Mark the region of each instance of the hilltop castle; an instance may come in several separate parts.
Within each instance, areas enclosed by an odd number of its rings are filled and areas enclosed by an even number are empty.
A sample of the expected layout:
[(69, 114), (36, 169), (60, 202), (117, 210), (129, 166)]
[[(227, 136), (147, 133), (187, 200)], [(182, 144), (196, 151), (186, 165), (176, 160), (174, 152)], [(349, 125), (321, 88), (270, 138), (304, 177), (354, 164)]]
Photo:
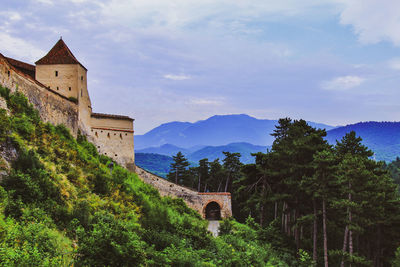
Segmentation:
[(120, 164), (134, 171), (134, 164), (133, 119), (126, 116), (96, 113), (92, 113), (92, 107), (87, 86), (87, 70), (75, 57), (61, 38), (47, 54), (36, 62), (36, 66), (0, 55), (0, 84), (14, 90), (21, 90), (38, 110), (43, 120), (56, 124), (65, 124), (76, 137), (78, 131), (87, 136), (90, 141), (95, 144), (100, 153), (108, 156)]
[(75, 137), (80, 133), (86, 136), (97, 148), (100, 153), (108, 156), (118, 163), (132, 171), (136, 171), (143, 181), (156, 187), (161, 195), (182, 198), (188, 206), (199, 212), (205, 219), (218, 219), (232, 216), (231, 201), (231, 193), (201, 193), (170, 182), (135, 166), (134, 161), (134, 142), (133, 119), (126, 116), (106, 114), (93, 113), (87, 85), (87, 70), (75, 57), (61, 38), (48, 53), (33, 65), (4, 56), (0, 52), (0, 85), (9, 88), (12, 92), (19, 91), (23, 93), (39, 112), (41, 119), (54, 125), (63, 124), (69, 128)]

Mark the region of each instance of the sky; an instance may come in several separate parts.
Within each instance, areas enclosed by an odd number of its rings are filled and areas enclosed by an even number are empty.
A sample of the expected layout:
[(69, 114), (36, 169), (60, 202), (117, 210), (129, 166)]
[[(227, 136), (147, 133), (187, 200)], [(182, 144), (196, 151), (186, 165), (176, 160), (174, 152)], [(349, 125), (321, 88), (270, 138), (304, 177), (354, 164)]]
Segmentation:
[(88, 86), (94, 112), (128, 115), (135, 119), (135, 134), (142, 134), (163, 123), (174, 121), (197, 121), (218, 114), (246, 114), (262, 119), (274, 119), (288, 117), (335, 125), (342, 125), (363, 121), (400, 121), (400, 1), (396, 0), (169, 0), (0, 0), (0, 53), (32, 64), (47, 53), (61, 36), (79, 61), (88, 69)]

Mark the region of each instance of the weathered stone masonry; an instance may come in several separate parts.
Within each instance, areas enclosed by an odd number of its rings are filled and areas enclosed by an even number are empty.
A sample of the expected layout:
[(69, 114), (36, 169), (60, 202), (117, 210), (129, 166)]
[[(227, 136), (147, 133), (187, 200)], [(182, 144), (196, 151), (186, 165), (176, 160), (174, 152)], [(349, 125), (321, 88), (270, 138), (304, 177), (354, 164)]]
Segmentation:
[(159, 177), (136, 166), (136, 172), (143, 180), (145, 182), (156, 187), (162, 196), (168, 196), (182, 198), (187, 204), (191, 208), (197, 211), (201, 214), (203, 218), (206, 218), (206, 208), (210, 203), (214, 202), (218, 204), (220, 208), (220, 218), (227, 218), (232, 216), (231, 201), (231, 193), (200, 193), (191, 189), (172, 183), (163, 178)]
[[(154, 186), (162, 196), (169, 196), (181, 198), (186, 202), (188, 206), (199, 212), (204, 218), (211, 219), (226, 218), (232, 216), (230, 193), (200, 193), (188, 188), (170, 182), (135, 166), (134, 161), (134, 142), (133, 119), (126, 116), (105, 114), (93, 113), (87, 85), (87, 70), (74, 56), (64, 42), (60, 39), (47, 55), (36, 62), (36, 66), (0, 55), (0, 85), (9, 88), (12, 92), (19, 91), (23, 93), (39, 112), (41, 119), (54, 125), (63, 124), (71, 130), (72, 134), (76, 137), (79, 131), (87, 136), (90, 141), (95, 144), (99, 152), (110, 157), (118, 163), (132, 171), (136, 171), (143, 181)], [(0, 108), (5, 108), (5, 102), (0, 100)]]
[(74, 56), (61, 38), (50, 51), (42, 58), (36, 62), (36, 66), (0, 55), (0, 84), (11, 89), (13, 91), (20, 90), (38, 110), (42, 119), (55, 125), (63, 124), (69, 128), (76, 138), (78, 130), (97, 146), (100, 152), (110, 157), (118, 163), (133, 171), (134, 167), (133, 120), (126, 116), (93, 113), (89, 93), (87, 87), (87, 70)]
[(8, 59), (1, 54), (0, 55), (0, 84), (4, 87), (8, 87), (13, 93), (17, 90), (23, 93), (33, 105), (37, 108), (42, 119), (46, 122), (50, 122), (56, 125), (61, 124), (65, 124), (76, 136), (78, 129), (78, 107), (77, 105), (60, 94), (53, 92), (42, 84), (31, 77), (23, 73), (9, 63)]

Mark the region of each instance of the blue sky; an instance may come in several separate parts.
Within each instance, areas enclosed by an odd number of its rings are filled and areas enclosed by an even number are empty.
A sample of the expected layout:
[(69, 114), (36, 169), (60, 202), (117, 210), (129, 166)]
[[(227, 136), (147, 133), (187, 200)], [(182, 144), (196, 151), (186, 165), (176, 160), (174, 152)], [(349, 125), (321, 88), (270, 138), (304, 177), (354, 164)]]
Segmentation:
[(33, 63), (47, 52), (61, 36), (81, 63), (88, 68), (88, 85), (95, 112), (125, 114), (135, 118), (135, 132), (141, 134), (162, 123), (173, 121), (196, 121), (217, 114), (245, 113), (259, 118), (274, 119), (287, 116), (335, 125), (341, 125), (362, 121), (398, 121), (400, 117), (400, 2), (393, 0), (232, 0), (47, 0), (20, 0), (8, 1), (0, 0), (0, 52), (7, 56)]

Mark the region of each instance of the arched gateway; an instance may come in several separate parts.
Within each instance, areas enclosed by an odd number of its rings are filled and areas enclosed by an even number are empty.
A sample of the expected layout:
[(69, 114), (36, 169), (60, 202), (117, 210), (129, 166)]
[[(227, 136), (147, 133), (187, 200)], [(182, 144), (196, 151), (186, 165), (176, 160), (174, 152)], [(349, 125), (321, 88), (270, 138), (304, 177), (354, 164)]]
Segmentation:
[(213, 202), (208, 203), (205, 208), (205, 218), (209, 220), (220, 220), (221, 218), (221, 208), (217, 202), (211, 201)]
[(136, 165), (136, 172), (143, 181), (155, 187), (162, 196), (169, 196), (183, 199), (189, 207), (199, 212), (199, 213), (203, 218), (211, 220), (217, 220), (232, 217), (231, 198), (231, 194), (226, 192), (220, 193), (206, 192), (208, 193), (201, 193), (188, 188), (170, 182), (163, 178), (146, 171)]

